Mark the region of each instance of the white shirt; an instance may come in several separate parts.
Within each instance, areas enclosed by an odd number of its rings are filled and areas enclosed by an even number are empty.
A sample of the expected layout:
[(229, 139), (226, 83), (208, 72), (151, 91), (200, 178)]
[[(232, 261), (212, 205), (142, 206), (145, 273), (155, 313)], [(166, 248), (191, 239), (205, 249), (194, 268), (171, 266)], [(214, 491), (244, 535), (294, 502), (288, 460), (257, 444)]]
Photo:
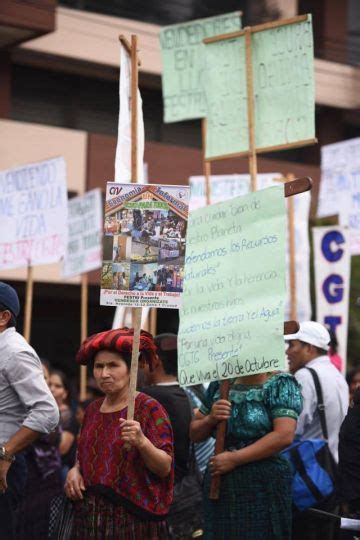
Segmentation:
[(48, 433), (55, 429), (59, 421), (59, 411), (56, 403), (45, 381), (40, 361), (35, 351), (15, 329), (11, 327), (0, 333), (0, 442), (7, 442), (12, 435), (22, 426), (41, 433)]
[[(332, 364), (328, 356), (323, 355), (316, 358), (305, 365), (312, 368), (317, 372), (321, 386), (324, 400), (325, 412), (328, 434), (328, 440), (329, 448), (336, 461), (338, 461), (338, 444), (340, 427), (347, 412), (349, 401), (349, 395), (348, 386), (343, 376)], [(315, 387), (311, 373), (306, 369), (300, 369), (295, 373), (295, 377), (300, 384), (302, 389), (303, 403), (303, 409), (299, 417), (297, 426), (296, 435), (303, 440), (314, 438), (323, 438), (319, 415), (317, 408), (317, 397)]]

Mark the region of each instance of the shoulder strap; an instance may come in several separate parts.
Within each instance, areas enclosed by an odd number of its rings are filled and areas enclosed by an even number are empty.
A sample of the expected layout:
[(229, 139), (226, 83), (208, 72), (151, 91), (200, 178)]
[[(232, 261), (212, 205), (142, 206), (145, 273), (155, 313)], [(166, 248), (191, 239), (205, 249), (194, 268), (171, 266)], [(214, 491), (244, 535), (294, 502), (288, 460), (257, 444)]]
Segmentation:
[(323, 434), (325, 440), (328, 440), (328, 433), (326, 420), (325, 409), (322, 390), (320, 381), (317, 372), (313, 368), (307, 367), (305, 368), (311, 373), (314, 383), (317, 396), (317, 407), (319, 415), (320, 421), (321, 426)]

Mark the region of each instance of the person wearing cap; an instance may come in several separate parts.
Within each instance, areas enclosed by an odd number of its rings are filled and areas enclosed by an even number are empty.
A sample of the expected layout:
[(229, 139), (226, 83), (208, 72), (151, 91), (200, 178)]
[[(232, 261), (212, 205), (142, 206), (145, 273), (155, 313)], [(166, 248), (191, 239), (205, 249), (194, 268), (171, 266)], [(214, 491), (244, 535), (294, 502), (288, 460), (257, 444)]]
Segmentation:
[(25, 457), (20, 453), (42, 434), (48, 434), (55, 429), (59, 421), (59, 412), (55, 401), (45, 381), (39, 358), (34, 350), (16, 330), (16, 319), (20, 311), (20, 305), (17, 293), (14, 288), (4, 282), (0, 282), (0, 522), (2, 540), (15, 540), (15, 528), (16, 512), (25, 489), (26, 471)]
[[(78, 363), (91, 366), (95, 380), (105, 396), (92, 402), (86, 409), (78, 444), (77, 464), (68, 473), (65, 485), (65, 494), (75, 502), (72, 539), (95, 538), (99, 540), (124, 538), (158, 540), (168, 539), (166, 517), (172, 500), (173, 484), (173, 445), (171, 424), (165, 411), (157, 401), (142, 392), (136, 392), (134, 420), (126, 420), (129, 395), (130, 370), (133, 340), (133, 329), (124, 328), (101, 332), (86, 339), (77, 354)], [(156, 350), (151, 334), (141, 330), (139, 348), (141, 361), (152, 365)]]
[(287, 353), (290, 371), (301, 385), (303, 398), (303, 409), (298, 420), (296, 435), (302, 439), (323, 438), (322, 430), (317, 408), (317, 396), (313, 379), (311, 373), (305, 367), (314, 368), (319, 378), (323, 395), (326, 419), (329, 435), (329, 448), (335, 460), (338, 461), (338, 445), (340, 428), (348, 407), (348, 387), (343, 376), (330, 361), (328, 354), (330, 335), (328, 331), (322, 324), (312, 321), (301, 322), (299, 331), (295, 334), (286, 335), (285, 339), (288, 344)]

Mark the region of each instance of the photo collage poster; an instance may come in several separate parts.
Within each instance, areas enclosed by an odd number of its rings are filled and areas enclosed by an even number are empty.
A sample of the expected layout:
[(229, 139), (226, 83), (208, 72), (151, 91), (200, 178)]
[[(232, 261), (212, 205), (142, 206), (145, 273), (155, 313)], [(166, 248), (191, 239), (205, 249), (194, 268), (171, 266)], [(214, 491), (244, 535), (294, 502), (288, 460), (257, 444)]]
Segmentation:
[(190, 193), (189, 186), (183, 186), (118, 183), (108, 182), (106, 192), (104, 233), (103, 240), (103, 259), (101, 275), (101, 305), (140, 307), (172, 308), (176, 309), (180, 307), (183, 288), (186, 235)]

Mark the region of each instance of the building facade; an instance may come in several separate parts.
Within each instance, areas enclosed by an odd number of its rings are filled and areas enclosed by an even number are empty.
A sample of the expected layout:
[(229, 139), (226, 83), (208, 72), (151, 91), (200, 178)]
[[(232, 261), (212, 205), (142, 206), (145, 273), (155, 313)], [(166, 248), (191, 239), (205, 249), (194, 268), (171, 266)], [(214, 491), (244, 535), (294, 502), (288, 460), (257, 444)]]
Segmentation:
[[(3, 0), (0, 9), (0, 170), (61, 155), (66, 159), (70, 194), (82, 193), (95, 187), (105, 188), (106, 181), (113, 179), (118, 116), (119, 47), (118, 36), (137, 34), (139, 39), (140, 73), (140, 89), (142, 93), (146, 140), (145, 155), (150, 183), (187, 184), (189, 176), (202, 174), (201, 130), (200, 121), (164, 124), (162, 120), (161, 67), (159, 36), (160, 26), (218, 14), (218, 3), (213, 1), (179, 0), (152, 2), (141, 0), (131, 3), (118, 0), (65, 0), (57, 4), (56, 0), (34, 0), (31, 4), (21, 1)], [(308, 12), (313, 12), (315, 46), (316, 116), (318, 145), (261, 156), (258, 161), (259, 172), (293, 173), (297, 176), (311, 176), (314, 180), (312, 212), (315, 216), (321, 145), (357, 136), (360, 120), (359, 27), (359, 4), (354, 0), (322, 0), (318, 2), (288, 0), (228, 1), (221, 2), (221, 12), (243, 10), (244, 24), (253, 24)], [(32, 342), (42, 355), (69, 372), (74, 371), (70, 366), (80, 338), (80, 277), (64, 282), (61, 277), (60, 264), (34, 268), (35, 281), (32, 334)], [(99, 272), (89, 274), (89, 333), (110, 327), (114, 310), (99, 306)], [(212, 167), (213, 174), (249, 172), (247, 160), (240, 158), (215, 162)], [(26, 279), (26, 268), (0, 272), (0, 279), (13, 282), (24, 298)], [(165, 310), (158, 310), (158, 329), (162, 331), (169, 318)], [(171, 330), (176, 330), (177, 318), (172, 313)]]

